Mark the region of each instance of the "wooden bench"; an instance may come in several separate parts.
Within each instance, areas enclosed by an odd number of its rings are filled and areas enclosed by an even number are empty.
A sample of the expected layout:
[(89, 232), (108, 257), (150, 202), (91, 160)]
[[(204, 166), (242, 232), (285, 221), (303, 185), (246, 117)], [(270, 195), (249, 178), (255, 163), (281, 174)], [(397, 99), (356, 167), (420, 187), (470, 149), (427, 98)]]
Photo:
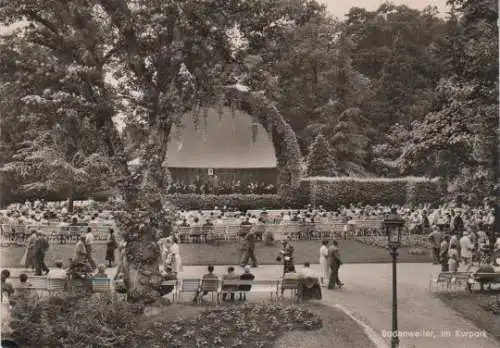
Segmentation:
[(470, 276), (467, 283), (467, 288), (471, 293), (474, 285), (479, 284), (481, 292), (482, 290), (483, 292), (485, 284), (486, 286), (487, 284), (490, 291), (491, 289), (491, 285), (494, 284), (500, 284), (500, 273), (474, 273), (470, 275)]
[(292, 295), (292, 298), (298, 299), (298, 292), (300, 280), (299, 278), (295, 279), (296, 278), (287, 279), (285, 278), (281, 280), (280, 286), (281, 294), (281, 298), (284, 298), (285, 291), (290, 291)]
[(47, 287), (49, 295), (52, 295), (66, 291), (67, 287), (67, 279), (57, 278), (47, 278)]
[(454, 273), (446, 272), (440, 272), (437, 277), (433, 278), (431, 277), (431, 281), (428, 288), (432, 291), (435, 285), (436, 290), (440, 290), (440, 287), (446, 286), (446, 290), (450, 291), (453, 287), (455, 290), (463, 288), (464, 290), (467, 286), (471, 273), (469, 272), (458, 272)]
[[(178, 288), (179, 282), (178, 280), (166, 280), (161, 283), (161, 286), (165, 286), (165, 287), (169, 286), (173, 287), (171, 292), (169, 294), (172, 294), (172, 302), (175, 302), (177, 294), (179, 290)], [(168, 296), (168, 294), (167, 295), (164, 296)]]
[(183, 298), (183, 294), (186, 293), (192, 293), (193, 295), (197, 293), (200, 286), (201, 279), (197, 278), (185, 278), (187, 279), (182, 279), (180, 282), (181, 286), (178, 290), (177, 299), (178, 297), (181, 301)]
[(95, 293), (110, 293), (111, 291), (111, 279), (107, 278), (92, 278), (92, 291)]
[[(254, 293), (269, 293), (271, 301), (274, 301), (278, 296), (278, 290), (279, 280), (247, 280), (235, 279), (233, 280), (223, 280), (221, 283), (221, 287), (220, 294), (228, 294), (237, 292)], [(246, 285), (252, 287), (248, 290), (241, 290), (241, 286), (245, 286)], [(229, 287), (225, 289), (225, 287)]]

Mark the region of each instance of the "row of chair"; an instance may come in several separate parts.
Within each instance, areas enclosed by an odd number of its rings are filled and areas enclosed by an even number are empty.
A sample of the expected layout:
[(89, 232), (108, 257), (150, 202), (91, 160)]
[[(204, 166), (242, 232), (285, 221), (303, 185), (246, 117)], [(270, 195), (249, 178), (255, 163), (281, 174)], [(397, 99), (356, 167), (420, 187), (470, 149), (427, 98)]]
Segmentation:
[(173, 301), (183, 301), (185, 293), (194, 295), (198, 292), (205, 292), (211, 295), (212, 303), (215, 298), (216, 303), (220, 303), (220, 299), (224, 294), (228, 294), (242, 292), (260, 293), (269, 294), (271, 301), (276, 301), (284, 295), (285, 291), (289, 291), (292, 295), (292, 299), (296, 299), (300, 280), (296, 279), (262, 280), (245, 280), (237, 279), (231, 280), (205, 279), (188, 278), (180, 280), (166, 281), (161, 285), (173, 286)]
[[(28, 288), (22, 288), (41, 295), (47, 294), (50, 295), (57, 293), (68, 291), (71, 286), (72, 280), (56, 278), (50, 278), (42, 276), (32, 276), (28, 279), (28, 283), (32, 286)], [(91, 278), (92, 286), (92, 291), (95, 293), (110, 293), (112, 289), (112, 280), (108, 278)], [(9, 280), (15, 290), (20, 288), (20, 280), (14, 278)]]
[(106, 240), (109, 238), (109, 228), (116, 228), (112, 223), (107, 223), (105, 224), (88, 226), (84, 225), (70, 226), (46, 225), (0, 225), (0, 238), (3, 243), (11, 242), (24, 243), (32, 230), (40, 231), (48, 237), (50, 243), (59, 243), (76, 242), (79, 237), (87, 232), (87, 228), (91, 226), (94, 233), (95, 239), (99, 241)]
[[(183, 301), (185, 293), (193, 295), (199, 291), (209, 293), (212, 297), (212, 302), (215, 298), (220, 304), (220, 297), (225, 293), (248, 292), (269, 294), (271, 301), (276, 301), (280, 298), (280, 290), (282, 295), (288, 290), (293, 294), (292, 298), (296, 297), (297, 292), (299, 285), (299, 279), (261, 280), (242, 280), (238, 279), (230, 280), (221, 280), (217, 279), (211, 280), (195, 278), (187, 278), (178, 280), (164, 281), (161, 286), (172, 286), (173, 289), (171, 293), (173, 301)], [(49, 278), (41, 276), (31, 276), (28, 281), (31, 286), (23, 289), (39, 295), (53, 295), (59, 293), (67, 292), (71, 287), (71, 280)], [(113, 289), (113, 280), (106, 278), (92, 278), (92, 291), (95, 293), (111, 293)], [(21, 289), (19, 279), (11, 279), (11, 283), (15, 289)]]
[(348, 236), (363, 235), (370, 233), (381, 232), (381, 222), (377, 220), (368, 220), (359, 225), (353, 224), (346, 224), (342, 222), (318, 223), (306, 223), (300, 224), (296, 223), (284, 224), (276, 224), (254, 225), (249, 226), (233, 225), (197, 226), (179, 226), (176, 230), (182, 242), (191, 242), (215, 240), (232, 241), (238, 240), (241, 233), (253, 230), (259, 237), (271, 232), (275, 240), (282, 240), (288, 236), (293, 240), (307, 240), (330, 239), (338, 238), (342, 236)]

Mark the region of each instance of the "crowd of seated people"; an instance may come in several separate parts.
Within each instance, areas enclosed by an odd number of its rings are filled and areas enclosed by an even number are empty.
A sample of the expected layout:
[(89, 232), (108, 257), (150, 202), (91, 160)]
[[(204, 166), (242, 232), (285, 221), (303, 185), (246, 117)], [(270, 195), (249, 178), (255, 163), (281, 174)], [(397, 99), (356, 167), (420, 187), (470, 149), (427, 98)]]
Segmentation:
[[(321, 207), (317, 208), (308, 207), (300, 210), (285, 209), (268, 211), (265, 209), (242, 212), (236, 208), (226, 207), (221, 208), (215, 207), (211, 210), (186, 211), (182, 209), (178, 214), (178, 225), (190, 226), (203, 225), (208, 221), (213, 224), (238, 224), (248, 218), (249, 222), (254, 225), (260, 222), (279, 224), (308, 223), (323, 223), (336, 222), (349, 223), (358, 220), (382, 220), (391, 211), (391, 207), (380, 205), (352, 205), (347, 207), (343, 206), (335, 210), (326, 210)], [(495, 221), (493, 208), (485, 207), (474, 209), (469, 207), (441, 206), (437, 208), (400, 206), (397, 211), (401, 218), (405, 220), (408, 230), (417, 234), (429, 234), (431, 226), (438, 226), (442, 231), (459, 230), (475, 225), (483, 225), (486, 229), (491, 230)]]
[(110, 214), (100, 209), (91, 208), (90, 206), (75, 206), (72, 213), (68, 212), (66, 203), (52, 202), (47, 203), (42, 200), (38, 200), (34, 202), (27, 201), (25, 204), (15, 204), (8, 207), (6, 211), (0, 212), (0, 222), (2, 237), (8, 240), (14, 240), (21, 243), (26, 241), (30, 235), (32, 230), (42, 229), (48, 227), (58, 227), (55, 229), (49, 229), (51, 234), (57, 231), (62, 233), (58, 236), (61, 243), (64, 243), (69, 236), (72, 227), (76, 227), (74, 233), (80, 233), (82, 226), (88, 226), (96, 228), (113, 219)]
[(170, 194), (174, 194), (178, 193), (183, 194), (189, 193), (204, 194), (248, 194), (275, 194), (277, 191), (276, 186), (272, 184), (268, 184), (261, 182), (242, 183), (241, 181), (220, 181), (215, 185), (209, 182), (207, 183), (197, 182), (189, 184), (181, 182), (175, 182), (169, 185), (167, 192)]

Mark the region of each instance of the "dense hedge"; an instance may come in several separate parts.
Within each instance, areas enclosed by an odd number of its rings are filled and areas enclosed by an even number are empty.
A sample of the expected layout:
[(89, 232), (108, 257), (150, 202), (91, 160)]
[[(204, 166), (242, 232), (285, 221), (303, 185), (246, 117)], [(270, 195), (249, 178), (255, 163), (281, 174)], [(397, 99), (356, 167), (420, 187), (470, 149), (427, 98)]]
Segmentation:
[(238, 194), (216, 195), (183, 194), (182, 194), (173, 194), (166, 197), (173, 204), (181, 209), (212, 209), (216, 206), (220, 208), (225, 206), (237, 208), (243, 211), (251, 209), (259, 209), (264, 207), (268, 209), (280, 209), (287, 205), (286, 200), (281, 198), (281, 196), (276, 194), (266, 194), (262, 195), (252, 194)]
[(430, 204), (439, 203), (441, 196), (439, 181), (413, 177), (389, 179), (383, 178), (356, 178), (348, 177), (328, 178), (319, 177), (315, 178), (306, 178), (301, 181), (301, 186), (297, 193), (298, 198), (310, 197), (310, 201), (317, 205), (321, 205), (326, 208), (337, 208), (341, 205), (347, 205), (352, 203), (373, 204), (381, 204), (385, 205), (410, 203), (411, 204), (432, 203)]
[(220, 208), (225, 206), (238, 208), (243, 211), (251, 209), (259, 209), (264, 207), (268, 209), (280, 209), (285, 207), (294, 208), (302, 208), (310, 204), (320, 205), (331, 210), (337, 208), (341, 205), (348, 205), (352, 203), (389, 205), (396, 204), (401, 205), (406, 203), (417, 204), (429, 203), (436, 204), (440, 202), (442, 195), (440, 181), (414, 177), (390, 179), (382, 178), (362, 178), (342, 177), (330, 178), (318, 177), (302, 179), (298, 189), (279, 195), (232, 194), (224, 195), (175, 194), (167, 196), (172, 203), (182, 209), (212, 209), (216, 206)]

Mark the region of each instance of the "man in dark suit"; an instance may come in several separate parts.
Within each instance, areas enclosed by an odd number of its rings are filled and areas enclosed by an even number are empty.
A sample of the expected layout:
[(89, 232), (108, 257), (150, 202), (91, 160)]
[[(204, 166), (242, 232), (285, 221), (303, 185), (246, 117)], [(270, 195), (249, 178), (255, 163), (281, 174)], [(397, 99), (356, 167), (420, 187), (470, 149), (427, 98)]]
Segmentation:
[(328, 287), (328, 289), (334, 289), (336, 285), (340, 288), (344, 285), (339, 278), (339, 267), (343, 264), (340, 258), (338, 243), (335, 239), (329, 249), (328, 255), (330, 263), (330, 277)]
[[(244, 272), (240, 277), (241, 280), (254, 280), (255, 276), (251, 273), (251, 268), (247, 265), (245, 265), (244, 270)], [(246, 292), (250, 291), (252, 285), (248, 285), (244, 284), (246, 285), (240, 285), (239, 288), (240, 293), (239, 296), (239, 300), (242, 301), (246, 300)]]
[(255, 254), (255, 245), (256, 237), (255, 233), (252, 228), (244, 235), (242, 245), (242, 258), (240, 264), (242, 268), (247, 264), (250, 259), (252, 267), (257, 267), (257, 260)]
[(35, 242), (34, 250), (35, 270), (35, 275), (40, 276), (42, 275), (42, 270), (46, 275), (49, 271), (49, 269), (46, 265), (44, 261), (46, 253), (49, 247), (48, 239), (39, 231), (37, 233), (37, 238)]

